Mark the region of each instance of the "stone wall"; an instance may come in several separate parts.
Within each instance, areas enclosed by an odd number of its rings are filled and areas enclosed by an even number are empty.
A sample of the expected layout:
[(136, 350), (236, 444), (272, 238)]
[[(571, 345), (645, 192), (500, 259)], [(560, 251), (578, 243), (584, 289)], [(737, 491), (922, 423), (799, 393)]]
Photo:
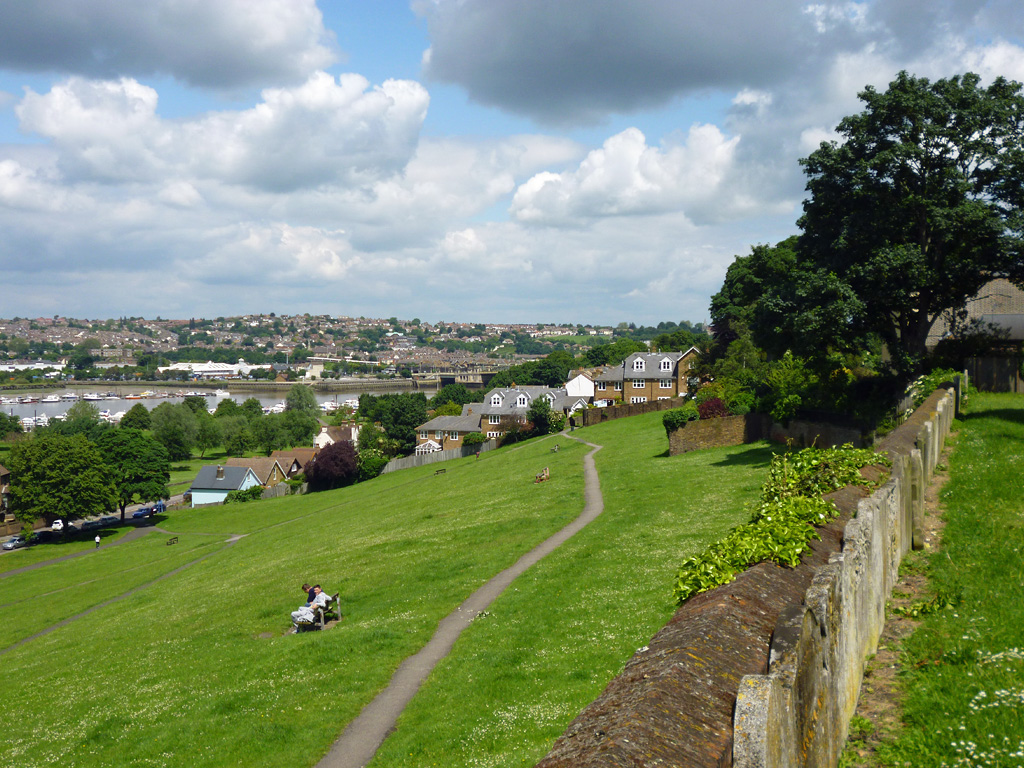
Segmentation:
[(863, 447), (867, 441), (860, 430), (845, 426), (799, 419), (793, 419), (786, 426), (773, 421), (765, 414), (750, 413), (742, 416), (733, 416), (687, 422), (669, 436), (669, 454), (675, 455), (695, 450), (744, 444), (767, 438), (775, 442), (785, 443), (791, 441), (798, 447), (810, 446), (829, 447), (849, 443), (856, 447)]
[(669, 435), (669, 454), (673, 456), (695, 450), (738, 445), (759, 440), (765, 436), (769, 420), (765, 415), (751, 413), (751, 414), (690, 421)]
[(910, 547), (922, 547), (923, 490), (935, 466), (956, 409), (953, 392), (939, 390), (879, 446), (894, 461), (890, 481), (870, 495), (854, 486), (830, 495), (840, 512), (795, 570), (762, 562), (728, 584), (688, 600), (651, 642), (628, 662), (623, 672), (570, 725), (537, 768), (672, 765), (753, 768), (795, 768), (836, 765), (859, 694), (864, 661), (875, 649), (884, 621), (885, 604), (903, 556)]

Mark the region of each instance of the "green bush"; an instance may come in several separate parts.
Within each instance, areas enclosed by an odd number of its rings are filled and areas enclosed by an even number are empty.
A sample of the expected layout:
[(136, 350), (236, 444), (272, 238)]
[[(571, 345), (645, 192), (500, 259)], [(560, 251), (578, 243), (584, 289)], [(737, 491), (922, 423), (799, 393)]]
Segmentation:
[(752, 511), (750, 522), (733, 528), (725, 537), (700, 554), (683, 562), (676, 575), (674, 594), (680, 604), (693, 595), (732, 581), (736, 574), (759, 562), (774, 562), (791, 567), (798, 565), (811, 540), (819, 538), (816, 528), (835, 518), (836, 506), (822, 498), (824, 494), (852, 484), (866, 485), (858, 470), (864, 466), (889, 463), (884, 457), (868, 449), (855, 449), (847, 445), (825, 450), (810, 448), (792, 454), (777, 455), (772, 461), (767, 479), (762, 488), (760, 500)]
[(463, 445), (470, 446), (479, 445), (485, 443), (488, 438), (483, 433), (477, 432), (466, 434), (463, 440)]
[(225, 498), (224, 504), (239, 503), (261, 500), (264, 487), (257, 485), (245, 490), (237, 491), (230, 491)]
[(682, 407), (666, 411), (663, 416), (663, 424), (666, 430), (666, 434), (670, 437), (672, 433), (680, 428), (690, 421), (697, 420), (699, 415), (696, 403), (693, 401), (688, 401)]

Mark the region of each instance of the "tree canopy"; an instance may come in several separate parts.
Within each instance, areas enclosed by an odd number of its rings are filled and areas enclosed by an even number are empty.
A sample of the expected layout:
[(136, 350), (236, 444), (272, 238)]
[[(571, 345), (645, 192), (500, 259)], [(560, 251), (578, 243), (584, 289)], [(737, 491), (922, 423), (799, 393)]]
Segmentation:
[(8, 468), (11, 472), (9, 496), (11, 508), (17, 518), (28, 525), (39, 516), (49, 519), (98, 515), (114, 509), (116, 496), (107, 467), (96, 447), (82, 433), (68, 437), (55, 434), (46, 434), (14, 444), (8, 459)]
[(114, 486), (117, 504), (124, 520), (126, 506), (136, 501), (140, 502), (168, 498), (169, 460), (167, 451), (160, 442), (136, 429), (122, 427), (103, 434), (99, 439), (97, 447), (107, 467), (107, 472)]
[(902, 72), (883, 93), (869, 86), (860, 95), (866, 109), (841, 121), (837, 129), (843, 141), (825, 143), (802, 162), (808, 179), (796, 264), (788, 280), (770, 287), (759, 307), (759, 322), (774, 340), (776, 352), (787, 348), (807, 355), (863, 349), (873, 334), (885, 343), (896, 371), (907, 378), (925, 356), (927, 335), (934, 321), (945, 312), (957, 312), (990, 279), (1003, 276), (1019, 284), (1023, 281), (1021, 204), (1024, 197), (1024, 99), (1020, 84), (998, 78), (985, 88), (973, 73), (932, 82)]

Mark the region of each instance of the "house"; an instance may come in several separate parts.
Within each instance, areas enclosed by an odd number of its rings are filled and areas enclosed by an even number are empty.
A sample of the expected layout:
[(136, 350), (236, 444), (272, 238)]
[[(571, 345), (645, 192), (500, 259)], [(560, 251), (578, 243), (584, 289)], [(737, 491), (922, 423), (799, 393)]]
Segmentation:
[(320, 432), (314, 439), (314, 445), (318, 450), (335, 443), (343, 441), (348, 441), (355, 445), (357, 444), (360, 426), (354, 422), (339, 426), (328, 426), (322, 427)]
[(262, 485), (266, 487), (272, 487), (288, 478), (287, 473), (277, 459), (270, 457), (262, 457), (242, 458), (237, 457), (227, 459), (224, 466), (233, 467), (248, 467), (253, 470)]
[[(986, 329), (993, 325), (1000, 332), (1006, 334), (1007, 341), (1016, 342), (1024, 340), (1024, 291), (1005, 279), (996, 279), (989, 282), (973, 297), (966, 302), (967, 322), (977, 321)], [(950, 334), (949, 324), (946, 318), (941, 317), (933, 324), (926, 342), (927, 349), (934, 349), (940, 340)]]
[(464, 439), (468, 434), (481, 432), (481, 419), (479, 411), (479, 404), (468, 404), (463, 406), (463, 414), (456, 416), (452, 415), (438, 416), (417, 427), (417, 442), (416, 453), (425, 453), (463, 446)]
[(201, 467), (190, 489), (192, 507), (209, 504), (223, 502), (229, 492), (237, 490), (246, 490), (252, 487), (261, 485), (256, 474), (249, 467), (237, 467), (218, 465), (206, 465)]
[(292, 477), (303, 472), (304, 468), (315, 456), (319, 449), (315, 447), (310, 448), (294, 448), (283, 450), (276, 450), (271, 453), (271, 457), (277, 460), (281, 467), (285, 470), (287, 477)]
[(684, 352), (645, 353), (641, 352), (630, 354), (620, 366), (606, 368), (595, 380), (595, 403), (609, 404), (619, 399), (624, 403), (639, 403), (685, 395), (689, 390), (690, 371), (695, 366), (698, 354), (695, 346)]
[(483, 403), (475, 405), (481, 415), (480, 430), (488, 438), (499, 437), (505, 433), (510, 419), (526, 424), (526, 413), (537, 398), (545, 398), (553, 411), (569, 415), (587, 406), (586, 398), (570, 396), (564, 388), (554, 388), (539, 386), (520, 386), (520, 387), (492, 389), (486, 396)]
[(568, 395), (576, 397), (582, 397), (586, 399), (588, 403), (593, 400), (595, 393), (594, 373), (587, 371), (578, 371), (576, 375), (571, 377), (565, 386), (566, 391)]

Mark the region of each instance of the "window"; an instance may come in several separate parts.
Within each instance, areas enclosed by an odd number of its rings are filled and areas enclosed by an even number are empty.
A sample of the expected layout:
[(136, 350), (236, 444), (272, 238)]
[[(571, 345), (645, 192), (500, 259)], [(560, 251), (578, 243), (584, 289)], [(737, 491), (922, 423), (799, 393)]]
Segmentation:
[(421, 431), (420, 432), (420, 438), (424, 440), (428, 440), (428, 432), (425, 430)]
[(644, 388), (646, 385), (646, 380), (642, 379), (636, 379), (632, 381), (632, 388)]
[(488, 431), (486, 434), (488, 438), (495, 438), (500, 437), (502, 433), (497, 431)]
[(617, 391), (622, 391), (623, 387), (622, 382), (615, 382), (614, 386), (614, 390)]
[(642, 358), (638, 358), (633, 362), (632, 369), (634, 371), (645, 371), (645, 363)]
[(516, 402), (516, 407), (524, 407), (528, 405), (528, 398), (524, 395), (518, 395)]
[(670, 360), (666, 358), (661, 361), (660, 366), (660, 371), (671, 371), (672, 367), (672, 364)]
[(672, 379), (667, 379), (659, 381), (659, 387), (662, 389), (671, 389), (673, 384)]
[(489, 424), (496, 425), (500, 423), (500, 415), (489, 415)]
[(492, 396), (490, 403), (493, 406), (500, 406), (502, 401), (501, 395), (496, 394)]
[(660, 396), (656, 399), (661, 400), (666, 400), (671, 399), (670, 397), (666, 396)]
[(442, 430), (437, 430), (435, 433), (435, 440), (439, 441), (443, 439), (444, 433)]
[(598, 382), (597, 385), (597, 390), (600, 391), (606, 391), (606, 382)]
[(456, 441), (459, 439), (459, 435), (457, 431), (449, 431), (448, 436), (450, 440)]
[(643, 403), (647, 402), (647, 398), (643, 396), (635, 396), (631, 398), (631, 404)]

